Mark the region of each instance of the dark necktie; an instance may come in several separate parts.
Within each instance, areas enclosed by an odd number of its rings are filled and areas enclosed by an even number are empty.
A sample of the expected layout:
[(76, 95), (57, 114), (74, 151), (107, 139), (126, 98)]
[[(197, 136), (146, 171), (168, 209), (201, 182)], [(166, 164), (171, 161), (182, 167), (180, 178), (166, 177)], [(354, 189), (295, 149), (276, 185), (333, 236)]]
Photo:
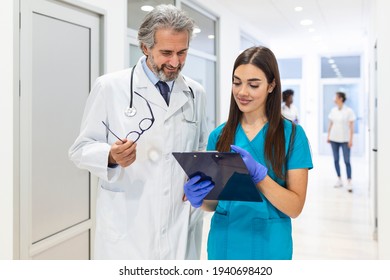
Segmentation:
[(157, 85), (160, 91), (160, 92), (167, 104), (168, 106), (169, 104), (169, 87), (167, 83), (162, 81), (158, 81), (156, 85)]

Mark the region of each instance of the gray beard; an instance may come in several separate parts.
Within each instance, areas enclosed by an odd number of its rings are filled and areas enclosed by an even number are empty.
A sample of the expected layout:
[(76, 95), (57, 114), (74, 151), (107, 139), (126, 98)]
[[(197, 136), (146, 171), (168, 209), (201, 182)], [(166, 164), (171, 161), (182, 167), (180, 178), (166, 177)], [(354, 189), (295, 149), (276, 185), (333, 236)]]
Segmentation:
[(179, 67), (179, 68), (178, 72), (169, 76), (165, 75), (165, 74), (163, 70), (164, 65), (162, 65), (162, 68), (158, 68), (158, 66), (156, 65), (152, 56), (149, 56), (148, 59), (154, 73), (155, 73), (159, 80), (166, 82), (173, 81), (178, 77), (184, 65), (185, 64), (181, 64)]

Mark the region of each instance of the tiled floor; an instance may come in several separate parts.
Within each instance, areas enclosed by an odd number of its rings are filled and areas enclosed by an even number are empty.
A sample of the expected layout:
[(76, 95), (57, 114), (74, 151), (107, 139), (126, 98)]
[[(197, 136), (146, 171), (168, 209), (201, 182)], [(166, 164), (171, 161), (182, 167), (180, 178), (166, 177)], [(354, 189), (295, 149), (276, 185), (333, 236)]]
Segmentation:
[[(374, 230), (372, 214), (372, 206), (368, 181), (368, 160), (364, 158), (351, 158), (353, 177), (353, 193), (347, 192), (346, 188), (334, 188), (333, 186), (336, 181), (332, 157), (322, 156), (313, 156), (314, 168), (309, 173), (309, 182), (306, 203), (301, 215), (293, 221), (294, 255), (293, 259), (300, 260), (332, 260), (336, 259), (345, 260), (377, 260), (377, 243), (374, 238)], [(207, 259), (206, 247), (211, 213), (206, 213), (204, 223), (204, 229), (202, 259)], [(341, 164), (342, 175), (346, 174), (342, 163)]]

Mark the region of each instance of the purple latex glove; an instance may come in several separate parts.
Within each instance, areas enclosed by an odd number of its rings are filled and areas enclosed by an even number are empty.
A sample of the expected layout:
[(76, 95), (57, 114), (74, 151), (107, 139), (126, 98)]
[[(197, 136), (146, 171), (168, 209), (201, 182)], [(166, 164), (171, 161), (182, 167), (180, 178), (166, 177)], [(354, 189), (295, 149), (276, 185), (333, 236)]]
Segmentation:
[(197, 175), (188, 180), (184, 186), (184, 191), (187, 198), (190, 202), (193, 207), (198, 208), (202, 205), (204, 197), (211, 191), (214, 186), (214, 183), (209, 180), (206, 180), (198, 182), (201, 178), (201, 176)]
[(236, 152), (240, 154), (248, 170), (251, 177), (255, 184), (259, 183), (261, 181), (266, 177), (268, 170), (266, 167), (256, 161), (250, 154), (250, 153), (243, 149), (237, 146), (233, 145), (231, 145), (231, 149)]

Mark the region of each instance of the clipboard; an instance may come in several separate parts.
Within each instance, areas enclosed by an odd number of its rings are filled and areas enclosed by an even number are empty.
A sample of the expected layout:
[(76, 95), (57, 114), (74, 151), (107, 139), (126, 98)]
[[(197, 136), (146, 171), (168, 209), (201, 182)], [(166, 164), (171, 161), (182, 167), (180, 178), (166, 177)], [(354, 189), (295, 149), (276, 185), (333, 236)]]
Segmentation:
[(243, 201), (261, 202), (262, 200), (260, 194), (251, 178), (247, 169), (239, 153), (229, 152), (173, 152), (172, 154), (185, 172), (189, 178), (191, 178), (196, 175), (200, 175), (202, 180), (211, 180), (215, 186), (205, 198), (207, 200), (220, 200)]

